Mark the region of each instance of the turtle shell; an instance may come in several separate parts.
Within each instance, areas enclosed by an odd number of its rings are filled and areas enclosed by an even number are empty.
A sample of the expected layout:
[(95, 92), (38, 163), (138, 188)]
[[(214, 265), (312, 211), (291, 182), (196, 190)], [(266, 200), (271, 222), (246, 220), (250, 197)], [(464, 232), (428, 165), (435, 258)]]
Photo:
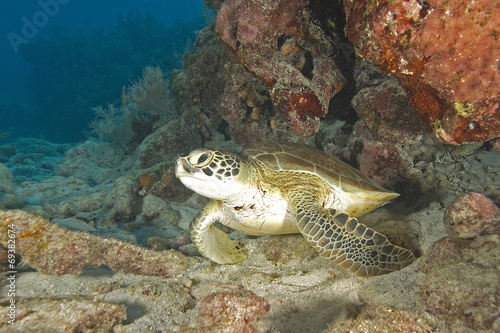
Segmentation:
[(398, 196), (399, 194), (386, 190), (355, 168), (316, 149), (303, 145), (291, 143), (279, 143), (263, 141), (249, 146), (243, 151), (243, 155), (257, 160), (263, 163), (272, 170), (281, 171), (296, 171), (312, 173), (320, 177), (336, 191), (342, 191), (344, 195), (351, 197), (359, 205), (364, 205), (363, 209), (358, 208), (365, 213)]

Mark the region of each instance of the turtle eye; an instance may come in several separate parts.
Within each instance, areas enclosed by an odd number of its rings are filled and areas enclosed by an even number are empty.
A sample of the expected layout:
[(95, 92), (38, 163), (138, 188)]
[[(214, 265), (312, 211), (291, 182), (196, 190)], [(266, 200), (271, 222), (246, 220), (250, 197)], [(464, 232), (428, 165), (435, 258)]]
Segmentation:
[(208, 160), (209, 156), (210, 158), (210, 153), (206, 152), (202, 154), (198, 157), (198, 159), (197, 164), (201, 164)]
[(212, 153), (209, 151), (195, 151), (188, 157), (189, 161), (193, 166), (198, 167), (202, 167), (209, 163), (211, 159)]

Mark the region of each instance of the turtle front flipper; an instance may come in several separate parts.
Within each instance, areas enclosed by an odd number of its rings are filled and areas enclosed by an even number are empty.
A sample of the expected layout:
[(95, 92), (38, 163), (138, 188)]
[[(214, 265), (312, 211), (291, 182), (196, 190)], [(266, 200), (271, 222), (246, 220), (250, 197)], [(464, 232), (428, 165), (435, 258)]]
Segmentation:
[(294, 204), (298, 228), (308, 243), (323, 256), (333, 261), (353, 273), (363, 277), (381, 275), (398, 270), (410, 264), (416, 259), (411, 251), (390, 243), (387, 237), (360, 223), (346, 213), (338, 212), (334, 209), (327, 210), (316, 206), (312, 200), (306, 203), (302, 201)]
[(201, 255), (219, 264), (229, 264), (241, 262), (246, 259), (248, 255), (242, 242), (229, 239), (226, 233), (216, 227), (213, 223), (223, 219), (222, 208), (222, 203), (219, 201), (211, 200), (197, 216), (190, 225), (191, 239), (194, 245)]

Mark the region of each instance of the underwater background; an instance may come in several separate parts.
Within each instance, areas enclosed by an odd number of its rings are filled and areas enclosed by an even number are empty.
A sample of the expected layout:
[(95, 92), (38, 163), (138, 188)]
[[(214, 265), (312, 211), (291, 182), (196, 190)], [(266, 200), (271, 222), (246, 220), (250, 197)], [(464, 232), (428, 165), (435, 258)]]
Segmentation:
[[(500, 8), (496, 0), (463, 1), (273, 0), (105, 1), (62, 0), (10, 1), (0, 2), (0, 215), (0, 332), (500, 332), (500, 39)], [(230, 237), (244, 242), (250, 257), (235, 265), (218, 265), (199, 255), (190, 238), (190, 224), (209, 200), (186, 188), (175, 176), (176, 159), (202, 146), (240, 153), (247, 145), (264, 140), (291, 142), (311, 146), (360, 170), (384, 188), (401, 194), (396, 200), (357, 219), (418, 256), (415, 262), (399, 271), (377, 277), (359, 278), (322, 257), (298, 235), (249, 236), (219, 225)]]
[(196, 31), (205, 26), (202, 0), (193, 0), (174, 3), (159, 1), (101, 2), (96, 1), (26, 2), (5, 1), (0, 4), (2, 16), (1, 28), (3, 37), (0, 46), (0, 64), (4, 70), (0, 82), (1, 91), (0, 102), (0, 133), (9, 132), (11, 136), (44, 138), (54, 142), (75, 142), (84, 140), (87, 125), (94, 117), (92, 107), (105, 103), (121, 94), (121, 86), (126, 85), (140, 76), (143, 68), (149, 65), (158, 66), (167, 74), (174, 68), (182, 68), (182, 55), (192, 47), (196, 38)]

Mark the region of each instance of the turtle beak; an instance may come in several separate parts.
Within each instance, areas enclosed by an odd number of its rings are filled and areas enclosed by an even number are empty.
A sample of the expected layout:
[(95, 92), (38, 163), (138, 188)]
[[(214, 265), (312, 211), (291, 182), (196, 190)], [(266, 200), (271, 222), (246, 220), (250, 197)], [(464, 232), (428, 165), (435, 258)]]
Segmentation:
[(177, 160), (175, 168), (175, 173), (177, 178), (188, 175), (191, 175), (197, 171), (197, 169), (193, 168), (189, 162), (187, 161), (187, 157), (179, 157)]

